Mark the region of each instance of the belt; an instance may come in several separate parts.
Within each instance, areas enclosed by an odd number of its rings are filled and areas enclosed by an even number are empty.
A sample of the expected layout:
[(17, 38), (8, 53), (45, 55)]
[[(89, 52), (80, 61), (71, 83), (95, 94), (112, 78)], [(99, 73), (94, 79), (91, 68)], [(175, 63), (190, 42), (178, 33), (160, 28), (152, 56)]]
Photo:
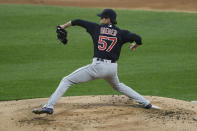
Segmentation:
[(95, 57), (96, 60), (99, 61), (105, 62), (116, 63), (116, 61), (114, 60), (110, 60), (99, 58)]

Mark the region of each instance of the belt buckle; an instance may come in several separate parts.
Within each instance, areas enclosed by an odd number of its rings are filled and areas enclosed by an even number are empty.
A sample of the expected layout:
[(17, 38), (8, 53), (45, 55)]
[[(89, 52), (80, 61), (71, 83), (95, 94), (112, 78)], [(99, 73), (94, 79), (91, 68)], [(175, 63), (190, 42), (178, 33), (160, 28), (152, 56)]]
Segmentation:
[(105, 61), (101, 58), (97, 58), (97, 61)]
[(106, 60), (106, 63), (112, 63), (111, 60)]
[(97, 61), (100, 61), (108, 63), (115, 63), (115, 61), (111, 60), (104, 59), (100, 58), (96, 58)]

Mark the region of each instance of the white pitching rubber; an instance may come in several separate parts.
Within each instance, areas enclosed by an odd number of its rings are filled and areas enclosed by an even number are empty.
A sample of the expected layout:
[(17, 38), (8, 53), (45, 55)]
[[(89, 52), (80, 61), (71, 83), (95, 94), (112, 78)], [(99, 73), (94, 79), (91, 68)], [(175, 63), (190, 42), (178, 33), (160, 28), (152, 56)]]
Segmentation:
[(162, 108), (158, 106), (152, 105), (152, 109), (158, 109), (158, 110), (162, 109)]
[(191, 101), (192, 103), (197, 104), (197, 101)]

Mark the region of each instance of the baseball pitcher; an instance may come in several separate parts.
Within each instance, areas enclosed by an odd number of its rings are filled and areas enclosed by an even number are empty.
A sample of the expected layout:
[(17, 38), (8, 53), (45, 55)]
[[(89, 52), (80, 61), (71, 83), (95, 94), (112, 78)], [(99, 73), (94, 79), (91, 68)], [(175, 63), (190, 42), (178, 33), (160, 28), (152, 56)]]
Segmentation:
[[(115, 11), (111, 9), (104, 9), (102, 13), (97, 15), (100, 17), (100, 24), (78, 19), (70, 21), (68, 23), (58, 26), (57, 32), (58, 34), (58, 30), (63, 30), (69, 27), (74, 26), (79, 26), (85, 28), (92, 38), (94, 46), (94, 54), (93, 58), (92, 63), (88, 65), (78, 69), (72, 73), (62, 79), (58, 87), (49, 99), (47, 103), (43, 107), (33, 110), (33, 113), (38, 114), (46, 113), (47, 114), (52, 114), (53, 112), (54, 106), (60, 98), (67, 90), (71, 85), (82, 83), (101, 78), (105, 80), (116, 90), (136, 101), (140, 104), (146, 109), (150, 109), (152, 106), (150, 102), (138, 93), (131, 88), (124, 84), (119, 81), (117, 69), (117, 62), (119, 58), (122, 46), (128, 42), (132, 43), (130, 46), (131, 51), (137, 50), (135, 49), (143, 43), (140, 36), (136, 34), (130, 32), (126, 30), (119, 29), (116, 25), (117, 23), (116, 18), (117, 16)], [(63, 40), (65, 45), (68, 40)], [(61, 39), (60, 34), (58, 38)]]

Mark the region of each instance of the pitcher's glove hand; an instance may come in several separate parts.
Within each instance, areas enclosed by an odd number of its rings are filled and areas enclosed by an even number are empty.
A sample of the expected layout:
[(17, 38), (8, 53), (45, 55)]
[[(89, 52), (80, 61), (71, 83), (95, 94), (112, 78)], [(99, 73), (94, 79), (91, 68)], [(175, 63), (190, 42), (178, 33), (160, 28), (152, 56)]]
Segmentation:
[(66, 45), (68, 40), (67, 39), (67, 31), (59, 26), (58, 25), (56, 31), (57, 34), (57, 38), (65, 45)]

